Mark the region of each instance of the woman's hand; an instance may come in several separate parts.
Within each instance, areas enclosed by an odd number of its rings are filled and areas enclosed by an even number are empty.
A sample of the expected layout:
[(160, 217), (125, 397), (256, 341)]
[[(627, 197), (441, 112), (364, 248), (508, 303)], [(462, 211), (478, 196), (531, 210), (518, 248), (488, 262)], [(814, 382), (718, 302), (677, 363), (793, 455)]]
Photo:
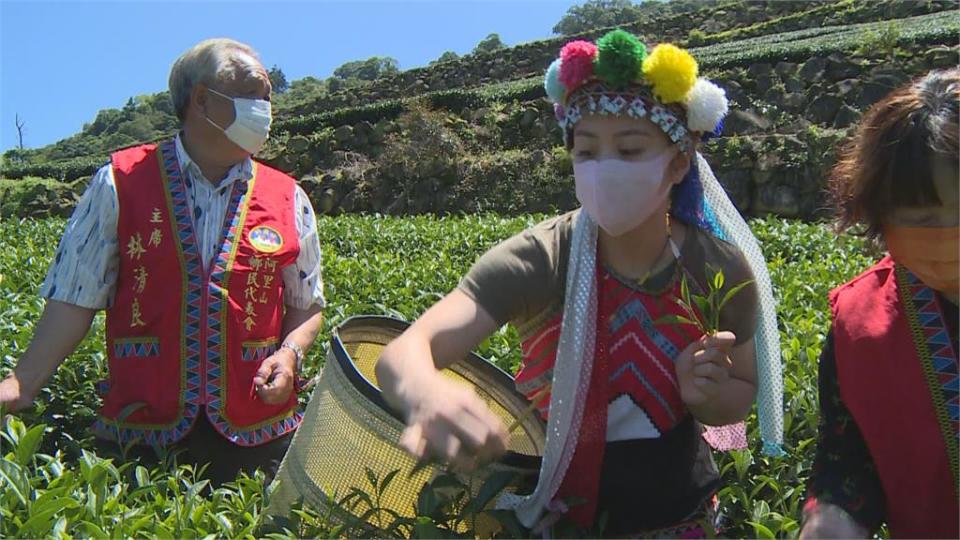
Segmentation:
[(407, 427), (399, 440), (401, 446), (419, 460), (435, 459), (448, 464), (459, 470), (471, 471), (478, 465), (494, 460), (506, 452), (509, 437), (502, 422), (470, 388), (447, 378), (437, 371), (422, 378), (401, 394), (409, 396), (406, 400)]
[(868, 538), (868, 531), (858, 523), (846, 512), (839, 507), (831, 504), (819, 503), (814, 509), (805, 511), (805, 521), (800, 536), (800, 540), (844, 538)]
[(469, 354), (475, 346), (499, 327), (490, 315), (472, 299), (456, 289), (432, 307), (403, 334), (386, 346), (376, 367), (376, 374), (384, 399), (407, 419), (407, 425), (399, 444), (419, 460), (436, 459), (464, 470), (470, 470), (479, 464), (497, 458), (506, 451), (509, 437), (501, 421), (471, 389), (443, 375), (442, 370)]
[(704, 424), (716, 426), (734, 424), (745, 419), (755, 399), (757, 378), (754, 343), (752, 338), (736, 346), (736, 336), (727, 330), (711, 336), (706, 336), (688, 346), (679, 356), (676, 363), (676, 372), (682, 401), (698, 421)]
[(730, 369), (734, 366), (729, 354), (737, 338), (732, 332), (724, 331), (711, 336), (705, 336), (689, 345), (679, 356), (676, 363), (676, 371), (682, 400), (689, 407), (696, 407), (710, 401), (719, 394), (723, 386), (730, 378)]

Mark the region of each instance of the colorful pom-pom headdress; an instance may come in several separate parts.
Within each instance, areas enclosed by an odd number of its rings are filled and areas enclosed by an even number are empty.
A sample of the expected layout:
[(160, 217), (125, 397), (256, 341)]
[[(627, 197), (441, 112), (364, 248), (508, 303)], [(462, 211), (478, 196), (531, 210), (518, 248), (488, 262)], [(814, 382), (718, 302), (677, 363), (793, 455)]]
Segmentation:
[(669, 44), (659, 44), (648, 53), (645, 45), (630, 33), (618, 29), (605, 34), (595, 44), (581, 40), (570, 42), (561, 49), (559, 58), (552, 63), (547, 72), (544, 85), (566, 139), (570, 129), (586, 114), (624, 115), (636, 118), (647, 118), (657, 125), (685, 152), (689, 152), (694, 138), (718, 134), (729, 105), (723, 90), (706, 79), (698, 77), (698, 65), (688, 51)]

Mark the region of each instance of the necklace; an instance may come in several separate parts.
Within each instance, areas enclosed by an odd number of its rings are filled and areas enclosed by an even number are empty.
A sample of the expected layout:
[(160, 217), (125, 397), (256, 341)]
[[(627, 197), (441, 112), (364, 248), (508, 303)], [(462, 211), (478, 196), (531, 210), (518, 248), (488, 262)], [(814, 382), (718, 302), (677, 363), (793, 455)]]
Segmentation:
[(654, 263), (646, 272), (642, 277), (635, 279), (636, 286), (643, 286), (651, 275), (652, 269), (656, 266), (656, 262), (658, 262), (667, 246), (669, 246), (675, 260), (679, 261), (680, 257), (680, 251), (672, 237), (672, 229), (670, 213), (668, 211), (665, 216), (667, 236), (666, 241), (657, 256)]

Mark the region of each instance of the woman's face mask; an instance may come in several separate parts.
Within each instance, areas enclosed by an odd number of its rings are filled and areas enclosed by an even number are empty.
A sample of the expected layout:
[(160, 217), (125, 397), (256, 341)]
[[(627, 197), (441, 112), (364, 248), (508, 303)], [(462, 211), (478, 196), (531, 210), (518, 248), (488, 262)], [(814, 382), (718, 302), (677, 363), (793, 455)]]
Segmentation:
[(882, 228), (883, 238), (892, 257), (912, 272), (929, 287), (955, 297), (960, 291), (960, 185), (957, 181), (957, 171), (955, 157), (933, 159), (934, 185), (940, 205), (896, 208)]
[(669, 147), (647, 161), (628, 161), (617, 158), (578, 161), (574, 163), (574, 171), (577, 197), (583, 208), (599, 226), (612, 236), (620, 236), (636, 228), (651, 216), (669, 196), (670, 186), (664, 179), (666, 168), (677, 152), (674, 148)]
[(936, 290), (949, 295), (957, 295), (960, 290), (960, 227), (908, 227), (888, 225), (883, 228), (883, 236), (889, 251), (894, 260), (903, 265), (916, 275), (924, 284)]

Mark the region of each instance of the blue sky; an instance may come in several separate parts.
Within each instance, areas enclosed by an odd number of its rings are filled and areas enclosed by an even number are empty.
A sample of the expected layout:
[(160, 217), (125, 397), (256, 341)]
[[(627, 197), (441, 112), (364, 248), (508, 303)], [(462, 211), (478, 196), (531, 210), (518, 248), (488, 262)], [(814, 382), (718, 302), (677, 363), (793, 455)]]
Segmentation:
[(326, 78), (342, 63), (374, 56), (394, 56), (403, 70), (427, 64), (448, 49), (464, 55), (489, 33), (498, 32), (505, 43), (512, 45), (551, 36), (551, 28), (575, 2), (566, 0), (344, 1), (214, 1), (198, 2), (178, 1), (152, 2), (135, 0), (108, 2), (64, 1), (59, 2), (0, 0), (0, 152), (16, 146), (15, 114), (26, 122), (24, 147), (41, 147), (76, 133), (102, 109), (122, 107), (129, 97), (165, 90), (169, 66), (182, 52), (203, 38), (225, 36), (247, 42), (259, 51), (265, 66), (279, 65), (289, 82), (307, 76)]

